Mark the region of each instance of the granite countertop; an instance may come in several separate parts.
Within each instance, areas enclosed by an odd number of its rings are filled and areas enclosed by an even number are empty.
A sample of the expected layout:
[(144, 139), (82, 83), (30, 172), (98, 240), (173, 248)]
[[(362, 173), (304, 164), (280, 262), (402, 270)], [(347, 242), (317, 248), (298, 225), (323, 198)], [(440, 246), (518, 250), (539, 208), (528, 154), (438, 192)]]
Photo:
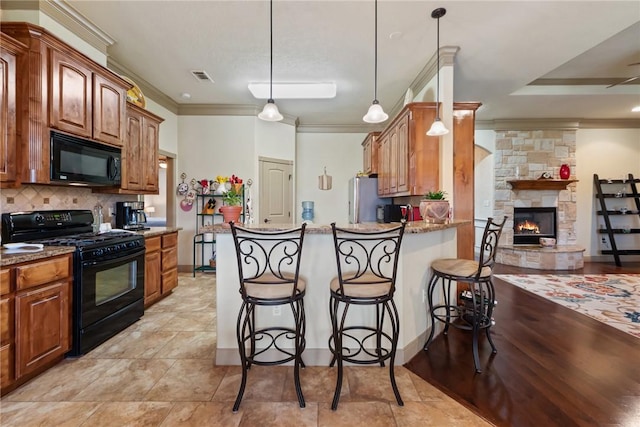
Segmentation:
[[(45, 246), (43, 249), (35, 252), (11, 253), (6, 253), (5, 249), (0, 250), (0, 267), (10, 266), (15, 264), (43, 259), (63, 254), (72, 253), (75, 251), (75, 246)], [(149, 237), (158, 236), (182, 230), (180, 227), (152, 227), (148, 230), (136, 231), (145, 237)]]
[[(453, 220), (443, 224), (431, 224), (421, 221), (409, 222), (405, 230), (405, 234), (419, 234), (426, 233), (448, 229), (471, 223), (471, 220)], [(349, 224), (337, 224), (338, 227), (357, 231), (381, 231), (397, 227), (401, 223), (385, 223), (369, 222), (371, 223)], [(302, 224), (258, 224), (242, 226), (249, 229), (260, 231), (280, 231), (298, 227)], [(331, 226), (326, 224), (308, 224), (305, 231), (306, 234), (332, 234)], [(200, 233), (209, 232), (224, 234), (232, 233), (229, 224), (216, 224), (211, 226), (205, 226), (200, 229)]]
[(142, 235), (146, 238), (151, 237), (158, 236), (171, 233), (182, 230), (182, 227), (150, 227), (150, 229), (137, 231), (137, 233)]
[(54, 256), (71, 253), (75, 251), (75, 246), (45, 246), (43, 249), (35, 252), (13, 253), (7, 253), (4, 249), (0, 250), (0, 267), (10, 266), (15, 264), (49, 258)]

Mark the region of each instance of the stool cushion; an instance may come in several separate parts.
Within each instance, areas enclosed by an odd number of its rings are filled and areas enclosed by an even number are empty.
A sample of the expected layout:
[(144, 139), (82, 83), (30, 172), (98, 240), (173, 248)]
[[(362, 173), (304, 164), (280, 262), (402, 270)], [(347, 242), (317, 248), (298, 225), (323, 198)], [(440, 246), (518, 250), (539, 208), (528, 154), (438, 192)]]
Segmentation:
[[(479, 268), (479, 264), (477, 261), (464, 259), (438, 259), (432, 262), (431, 267), (435, 272), (437, 272), (452, 276), (464, 277), (466, 278), (475, 276)], [(481, 273), (480, 277), (487, 278), (491, 276), (492, 272), (491, 267), (483, 267)]]
[[(283, 276), (286, 280), (290, 280), (292, 282), (282, 283), (282, 279), (272, 274), (265, 274), (255, 279), (249, 279), (252, 280), (258, 281), (261, 283), (256, 283), (245, 280), (245, 289), (248, 296), (261, 299), (278, 299), (291, 297), (294, 283), (295, 274), (284, 273)], [(306, 282), (300, 275), (298, 278), (297, 288), (299, 292), (303, 292), (306, 288)]]
[[(368, 298), (384, 296), (389, 294), (391, 287), (391, 279), (385, 280), (373, 274), (365, 274), (343, 286), (345, 296), (357, 298)], [(340, 282), (339, 277), (336, 277), (331, 280), (330, 287), (331, 291), (338, 292), (340, 289)]]

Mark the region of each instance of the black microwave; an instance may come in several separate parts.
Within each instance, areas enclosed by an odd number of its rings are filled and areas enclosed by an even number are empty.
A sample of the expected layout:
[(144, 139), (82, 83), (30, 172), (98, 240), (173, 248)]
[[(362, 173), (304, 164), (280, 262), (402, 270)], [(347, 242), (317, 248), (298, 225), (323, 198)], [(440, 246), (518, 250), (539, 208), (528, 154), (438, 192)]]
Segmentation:
[(119, 186), (121, 181), (121, 149), (104, 145), (88, 140), (56, 132), (51, 130), (50, 145), (50, 178), (52, 182), (85, 184), (91, 186)]
[(383, 223), (400, 222), (402, 219), (402, 212), (401, 205), (385, 204), (387, 205), (378, 205), (377, 210), (377, 223)]

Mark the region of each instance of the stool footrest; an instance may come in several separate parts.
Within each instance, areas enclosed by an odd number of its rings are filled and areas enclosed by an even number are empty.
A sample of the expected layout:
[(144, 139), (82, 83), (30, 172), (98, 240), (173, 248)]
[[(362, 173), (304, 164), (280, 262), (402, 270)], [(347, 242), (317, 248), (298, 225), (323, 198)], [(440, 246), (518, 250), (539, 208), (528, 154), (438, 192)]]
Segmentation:
[[(492, 324), (492, 319), (486, 315), (477, 311), (475, 312), (466, 305), (455, 306), (451, 305), (437, 305), (432, 308), (432, 314), (434, 318), (442, 322), (463, 330), (472, 330), (474, 327), (474, 322), (477, 323), (479, 329), (490, 327)], [(441, 313), (444, 309), (445, 313)]]
[[(296, 338), (296, 329), (279, 327), (271, 327), (254, 331), (253, 338), (256, 348), (253, 349), (253, 353), (250, 352), (252, 339), (251, 335), (244, 336), (242, 341), (247, 349), (246, 359), (252, 364), (267, 366), (282, 364), (294, 360), (296, 356), (296, 347), (288, 348), (281, 347), (281, 341), (289, 341), (294, 342)], [(306, 342), (303, 337), (300, 344), (300, 354), (304, 351)], [(284, 356), (276, 360), (272, 360), (278, 352)], [(267, 352), (270, 360), (263, 360), (260, 356), (266, 356)], [(272, 350), (278, 351), (276, 353)]]
[[(390, 358), (392, 354), (390, 350), (392, 347), (392, 337), (385, 332), (378, 332), (375, 328), (366, 326), (348, 326), (339, 331), (342, 335), (342, 360), (348, 362), (356, 364), (378, 364)], [(336, 353), (333, 336), (329, 338), (329, 348), (333, 355)], [(375, 346), (379, 335), (380, 339), (380, 347)]]

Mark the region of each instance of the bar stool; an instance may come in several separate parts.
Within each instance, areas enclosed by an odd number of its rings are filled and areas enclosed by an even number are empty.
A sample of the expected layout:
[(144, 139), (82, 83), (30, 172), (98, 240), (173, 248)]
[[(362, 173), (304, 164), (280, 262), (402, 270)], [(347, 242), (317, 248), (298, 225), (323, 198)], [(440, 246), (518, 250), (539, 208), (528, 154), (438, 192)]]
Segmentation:
[[(424, 347), (425, 352), (434, 338), (435, 320), (446, 323), (442, 334), (447, 335), (450, 325), (460, 329), (472, 331), (472, 345), (474, 364), (477, 373), (481, 373), (478, 351), (478, 338), (480, 330), (484, 330), (494, 355), (497, 351), (490, 334), (490, 329), (493, 324), (492, 313), (496, 303), (494, 286), (492, 280), (492, 271), (495, 261), (500, 236), (507, 218), (506, 215), (501, 223), (495, 222), (493, 218), (488, 218), (483, 234), (478, 261), (462, 259), (437, 259), (431, 263), (432, 274), (427, 291), (429, 311), (431, 319), (431, 330)], [(433, 298), (439, 281), (445, 303), (434, 305)], [(457, 293), (457, 282), (462, 282), (468, 284), (468, 289), (463, 291), (460, 295), (458, 304)], [(451, 293), (452, 289), (456, 289), (456, 297), (452, 302)]]
[[(332, 335), (329, 340), (329, 348), (332, 353), (331, 368), (337, 362), (338, 376), (331, 410), (337, 410), (342, 384), (344, 362), (359, 364), (379, 364), (384, 367), (385, 360), (389, 360), (389, 371), (392, 388), (399, 406), (404, 406), (395, 380), (394, 364), (399, 332), (399, 315), (393, 299), (395, 290), (398, 256), (405, 227), (404, 223), (400, 226), (380, 232), (372, 232), (348, 230), (336, 227), (332, 222), (332, 227), (338, 274), (330, 283), (330, 315), (332, 326)], [(345, 326), (350, 305), (365, 306), (375, 306), (375, 325)], [(388, 315), (389, 324), (385, 323)]]
[[(306, 288), (306, 281), (299, 276), (300, 263), (306, 223), (298, 228), (272, 232), (263, 232), (240, 227), (231, 222), (230, 224), (235, 245), (242, 302), (237, 321), (237, 337), (242, 369), (242, 377), (239, 391), (232, 412), (238, 411), (246, 385), (248, 371), (253, 364), (271, 366), (294, 361), (294, 382), (300, 408), (306, 407), (300, 383), (300, 367), (304, 367), (302, 356), (305, 346), (305, 314), (303, 300)], [(292, 327), (278, 326), (257, 327), (256, 319), (256, 308), (262, 306), (284, 306), (290, 306), (294, 323)], [(289, 341), (293, 341), (293, 348), (289, 348), (284, 345)]]

